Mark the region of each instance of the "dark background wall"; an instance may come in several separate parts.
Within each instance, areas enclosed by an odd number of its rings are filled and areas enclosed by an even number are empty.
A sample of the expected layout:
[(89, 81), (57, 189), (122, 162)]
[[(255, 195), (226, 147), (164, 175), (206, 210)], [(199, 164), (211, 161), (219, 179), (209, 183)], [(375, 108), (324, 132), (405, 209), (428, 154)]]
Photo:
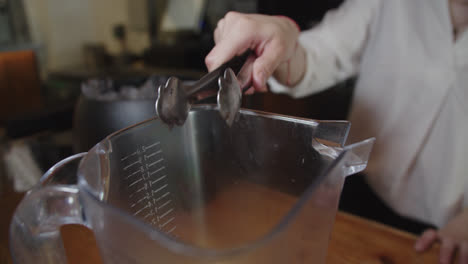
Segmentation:
[(283, 15), (288, 16), (294, 19), (299, 25), (301, 29), (305, 29), (309, 28), (312, 24), (317, 22), (321, 20), (327, 10), (338, 7), (344, 0), (317, 0), (313, 1), (309, 0), (275, 0), (271, 1), (267, 0), (258, 0), (258, 12), (260, 13), (274, 15)]

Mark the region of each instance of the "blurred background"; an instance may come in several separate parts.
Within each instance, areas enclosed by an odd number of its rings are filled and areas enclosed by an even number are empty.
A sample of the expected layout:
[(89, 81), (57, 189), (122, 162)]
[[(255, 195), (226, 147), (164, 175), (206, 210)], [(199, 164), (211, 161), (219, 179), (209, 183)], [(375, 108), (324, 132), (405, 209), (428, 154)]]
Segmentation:
[[(194, 80), (206, 73), (204, 58), (214, 44), (212, 34), (218, 20), (231, 10), (240, 12), (285, 15), (295, 19), (303, 30), (319, 22), (327, 10), (341, 4), (340, 0), (101, 0), (0, 0), (0, 195), (9, 199), (0, 199), (2, 208), (15, 208), (14, 200), (35, 183), (44, 171), (61, 159), (76, 152), (87, 150), (109, 133), (154, 116), (155, 85), (163, 82), (170, 76), (176, 76), (185, 80)], [(299, 100), (293, 100), (285, 96), (269, 94), (258, 94), (243, 97), (243, 107), (317, 119), (345, 119), (355, 79), (350, 79), (323, 93)], [(2, 217), (1, 244), (4, 238), (9, 219)]]

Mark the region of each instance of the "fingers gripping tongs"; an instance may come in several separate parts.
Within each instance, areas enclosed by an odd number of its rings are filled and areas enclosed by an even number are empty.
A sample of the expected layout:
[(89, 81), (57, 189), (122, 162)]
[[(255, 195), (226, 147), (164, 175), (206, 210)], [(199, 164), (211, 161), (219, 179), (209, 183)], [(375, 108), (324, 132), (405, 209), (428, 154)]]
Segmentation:
[(170, 77), (165, 85), (161, 85), (158, 89), (158, 96), (155, 106), (157, 114), (162, 121), (169, 125), (183, 125), (186, 120), (192, 104), (199, 100), (197, 97), (200, 93), (208, 93), (207, 91), (217, 92), (217, 103), (221, 117), (226, 120), (227, 125), (232, 125), (239, 110), (241, 103), (242, 93), (241, 88), (236, 76), (240, 71), (242, 67), (251, 53), (250, 50), (239, 56), (235, 57), (215, 70), (209, 73), (194, 83), (189, 84), (185, 83), (174, 77)]

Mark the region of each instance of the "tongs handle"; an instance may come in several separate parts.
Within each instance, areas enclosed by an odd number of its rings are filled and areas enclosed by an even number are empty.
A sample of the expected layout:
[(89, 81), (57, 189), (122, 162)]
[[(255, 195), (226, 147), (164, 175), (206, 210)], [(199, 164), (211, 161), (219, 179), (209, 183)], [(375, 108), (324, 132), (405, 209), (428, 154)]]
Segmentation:
[(240, 71), (248, 58), (253, 52), (253, 51), (249, 49), (242, 54), (234, 57), (230, 60), (220, 66), (213, 71), (204, 76), (199, 80), (195, 83), (187, 87), (188, 90), (186, 92), (187, 95), (192, 95), (199, 92), (203, 90), (218, 90), (218, 78), (224, 74), (224, 72), (227, 68), (231, 68), (237, 76)]

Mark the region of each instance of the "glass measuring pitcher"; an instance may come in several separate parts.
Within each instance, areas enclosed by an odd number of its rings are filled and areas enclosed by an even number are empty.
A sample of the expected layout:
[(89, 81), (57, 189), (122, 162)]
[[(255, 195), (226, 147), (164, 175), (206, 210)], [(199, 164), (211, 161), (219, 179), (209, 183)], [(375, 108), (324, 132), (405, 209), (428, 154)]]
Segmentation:
[(72, 223), (85, 225), (93, 231), (104, 263), (324, 263), (338, 202), (345, 176), (364, 170), (374, 140), (370, 139), (344, 147), (350, 124), (344, 121), (318, 121), (295, 118), (241, 109), (238, 120), (229, 128), (213, 106), (200, 106), (192, 109), (184, 126), (169, 128), (155, 118), (114, 133), (99, 143), (83, 156), (77, 172), (77, 183), (72, 185), (54, 184), (54, 171), (69, 160), (58, 163), (45, 174), (40, 184), (28, 193), (17, 208), (10, 227), (10, 246), (15, 263), (65, 263), (66, 259), (59, 231), (59, 226)]

